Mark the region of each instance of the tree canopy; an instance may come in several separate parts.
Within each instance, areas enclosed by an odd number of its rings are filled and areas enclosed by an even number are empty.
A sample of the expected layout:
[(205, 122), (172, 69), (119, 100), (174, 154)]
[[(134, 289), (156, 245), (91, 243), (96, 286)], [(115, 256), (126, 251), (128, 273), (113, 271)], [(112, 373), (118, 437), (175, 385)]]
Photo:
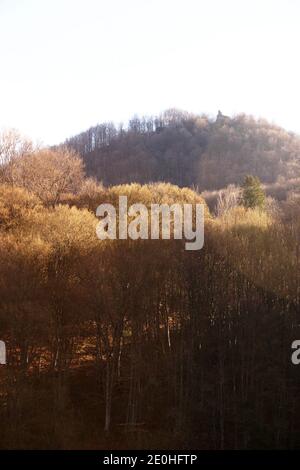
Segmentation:
[(231, 184), (242, 184), (245, 174), (252, 174), (260, 178), (263, 183), (275, 183), (280, 177), (286, 180), (300, 177), (300, 137), (264, 120), (241, 114), (230, 118), (226, 116), (215, 120), (205, 115), (196, 115), (173, 109), (167, 111), (156, 117), (135, 117), (129, 121), (128, 126), (117, 126), (112, 123), (102, 123), (66, 140), (65, 144), (74, 149), (83, 157), (88, 175), (96, 178), (107, 186), (131, 182), (147, 183), (153, 181), (165, 181), (181, 186), (197, 186), (201, 191), (209, 189), (219, 189)]

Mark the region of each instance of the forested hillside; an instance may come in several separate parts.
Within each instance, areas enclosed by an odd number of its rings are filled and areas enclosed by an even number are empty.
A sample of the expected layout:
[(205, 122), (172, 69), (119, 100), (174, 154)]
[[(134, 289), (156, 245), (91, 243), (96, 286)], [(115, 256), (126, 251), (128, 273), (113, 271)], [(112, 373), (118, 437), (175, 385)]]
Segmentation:
[(240, 115), (230, 118), (219, 112), (216, 120), (203, 115), (199, 116), (176, 110), (169, 110), (158, 117), (142, 118), (134, 117), (125, 128), (121, 125), (117, 127), (112, 123), (103, 123), (67, 140), (66, 144), (82, 154), (88, 175), (95, 177), (106, 185), (134, 182), (146, 183), (153, 181), (166, 181), (182, 186), (196, 186), (200, 191), (222, 188), (232, 183), (240, 184), (246, 174), (255, 174), (265, 183), (275, 183), (279, 177), (281, 181), (300, 177), (300, 137), (264, 120), (255, 120), (252, 116)]
[[(191, 252), (184, 250), (184, 240), (98, 240), (95, 231), (97, 221), (95, 210), (100, 203), (115, 203), (120, 195), (127, 195), (130, 202), (153, 203), (204, 203), (201, 195), (189, 188), (180, 188), (169, 183), (119, 185), (107, 188), (86, 177), (79, 156), (67, 150), (33, 149), (13, 133), (3, 137), (0, 194), (0, 318), (1, 338), (7, 346), (7, 365), (0, 370), (0, 448), (93, 449), (153, 448), (204, 449), (300, 448), (300, 407), (296, 398), (300, 391), (299, 372), (291, 362), (291, 343), (299, 337), (300, 283), (299, 207), (296, 203), (289, 208), (289, 216), (269, 210), (264, 201), (264, 193), (257, 178), (252, 176), (246, 178), (242, 188), (231, 188), (218, 200), (219, 216), (213, 218), (205, 207), (205, 241), (203, 249)], [(235, 195), (242, 190), (241, 198)]]

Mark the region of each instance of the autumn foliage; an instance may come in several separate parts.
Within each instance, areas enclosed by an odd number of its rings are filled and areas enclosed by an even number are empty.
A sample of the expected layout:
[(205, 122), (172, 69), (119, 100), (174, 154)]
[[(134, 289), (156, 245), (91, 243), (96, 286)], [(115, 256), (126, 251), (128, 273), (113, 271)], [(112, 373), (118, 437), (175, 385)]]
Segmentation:
[(127, 195), (130, 202), (203, 203), (202, 195), (193, 190), (168, 183), (126, 184), (107, 188), (93, 180), (84, 178), (82, 162), (78, 156), (67, 150), (39, 150), (13, 159), (5, 174), (17, 175), (0, 185), (0, 314), (1, 339), (6, 341), (9, 365), (0, 368), (0, 448), (197, 448), (204, 449), (295, 448), (300, 445), (300, 408), (297, 401), (300, 383), (290, 360), (290, 344), (299, 334), (299, 241), (300, 219), (295, 210), (287, 220), (264, 209), (245, 207), (231, 196), (216, 218), (206, 208), (205, 244), (202, 250), (187, 253), (182, 240), (98, 240), (95, 232), (96, 224), (95, 209), (101, 202), (113, 202), (121, 195)]

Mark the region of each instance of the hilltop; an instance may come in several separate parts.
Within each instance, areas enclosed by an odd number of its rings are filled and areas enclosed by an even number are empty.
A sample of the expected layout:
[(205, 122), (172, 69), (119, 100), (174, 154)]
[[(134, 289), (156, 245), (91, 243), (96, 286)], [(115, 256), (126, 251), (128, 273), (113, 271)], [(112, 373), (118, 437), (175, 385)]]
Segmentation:
[(183, 186), (196, 186), (200, 191), (223, 188), (229, 184), (241, 184), (246, 173), (258, 176), (265, 185), (300, 178), (300, 137), (262, 119), (258, 119), (242, 114), (231, 117), (225, 116), (220, 112), (215, 120), (205, 115), (196, 115), (183, 111), (171, 109), (156, 117), (135, 117), (129, 121), (127, 126), (110, 123), (102, 123), (66, 140), (65, 144), (79, 152), (83, 158), (87, 174), (100, 180), (106, 185), (136, 182), (143, 184), (149, 182), (164, 181)]

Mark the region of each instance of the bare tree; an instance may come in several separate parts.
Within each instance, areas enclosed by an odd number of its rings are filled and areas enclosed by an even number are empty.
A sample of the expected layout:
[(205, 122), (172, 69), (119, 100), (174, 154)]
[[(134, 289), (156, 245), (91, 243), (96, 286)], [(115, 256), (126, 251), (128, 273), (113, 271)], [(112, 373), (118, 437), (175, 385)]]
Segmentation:
[(220, 190), (218, 195), (216, 211), (218, 216), (222, 216), (223, 215), (231, 209), (237, 206), (239, 203), (241, 195), (241, 188), (237, 186), (233, 185), (228, 185), (227, 188)]
[(27, 154), (15, 161), (11, 171), (11, 178), (14, 185), (24, 187), (31, 192), (37, 195), (44, 204), (49, 205), (54, 205), (59, 203), (63, 194), (70, 192), (76, 193), (81, 187), (84, 176), (83, 162), (79, 156), (75, 151), (65, 148), (61, 148), (57, 150), (43, 149), (30, 154)]
[(11, 173), (12, 167), (14, 163), (18, 158), (23, 156), (33, 151), (33, 145), (31, 141), (24, 137), (17, 131), (13, 129), (3, 131), (0, 135), (0, 182), (5, 183), (11, 183)]

